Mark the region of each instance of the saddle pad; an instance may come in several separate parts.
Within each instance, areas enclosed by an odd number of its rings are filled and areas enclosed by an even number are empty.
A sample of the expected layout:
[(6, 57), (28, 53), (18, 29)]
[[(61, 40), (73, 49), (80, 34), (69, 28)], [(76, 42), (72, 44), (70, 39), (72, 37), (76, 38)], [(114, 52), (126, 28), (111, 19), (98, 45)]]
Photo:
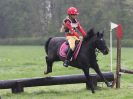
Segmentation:
[[(65, 58), (67, 57), (67, 53), (69, 46), (65, 41), (60, 47), (59, 51), (59, 55), (60, 57)], [(80, 50), (81, 44), (82, 46), (82, 41), (80, 41), (76, 46), (73, 54), (73, 58), (76, 59)]]
[(68, 43), (67, 45), (65, 41), (61, 46), (59, 50), (59, 55), (64, 58), (66, 58), (68, 49)]

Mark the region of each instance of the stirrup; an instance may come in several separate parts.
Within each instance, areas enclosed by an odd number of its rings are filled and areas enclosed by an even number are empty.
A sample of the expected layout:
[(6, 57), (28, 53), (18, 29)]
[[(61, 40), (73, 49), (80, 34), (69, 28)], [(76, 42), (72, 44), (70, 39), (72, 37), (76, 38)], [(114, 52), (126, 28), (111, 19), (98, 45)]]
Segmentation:
[(65, 67), (68, 67), (69, 61), (67, 60), (65, 60), (63, 64)]

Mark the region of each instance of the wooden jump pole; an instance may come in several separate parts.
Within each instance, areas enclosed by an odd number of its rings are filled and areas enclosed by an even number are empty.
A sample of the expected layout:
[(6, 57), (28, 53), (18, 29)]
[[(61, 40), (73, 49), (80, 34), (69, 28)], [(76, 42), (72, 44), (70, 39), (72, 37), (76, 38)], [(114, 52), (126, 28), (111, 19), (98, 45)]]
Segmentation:
[[(10, 89), (10, 88), (12, 89), (12, 93), (17, 93), (22, 92), (24, 91), (24, 87), (28, 87), (41, 86), (59, 85), (68, 84), (85, 83), (86, 83), (86, 77), (83, 75), (79, 74), (77, 75), (72, 75), (56, 76), (48, 77), (42, 78), (44, 77), (36, 78), (26, 78), (22, 79), (10, 80), (1, 80), (0, 83), (0, 89)], [(111, 72), (106, 72), (108, 73), (103, 73), (103, 75), (107, 80), (108, 81), (113, 81), (114, 79), (114, 74)], [(91, 79), (92, 79), (94, 83), (101, 82), (103, 82), (99, 76), (95, 74), (91, 74)]]

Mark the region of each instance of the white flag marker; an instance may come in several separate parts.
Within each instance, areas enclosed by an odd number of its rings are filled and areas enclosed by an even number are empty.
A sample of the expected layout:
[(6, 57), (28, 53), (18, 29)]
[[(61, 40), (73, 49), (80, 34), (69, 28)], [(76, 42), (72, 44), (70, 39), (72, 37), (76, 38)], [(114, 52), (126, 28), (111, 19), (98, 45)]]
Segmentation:
[(111, 25), (111, 30), (116, 28), (117, 26), (118, 28), (118, 25), (112, 22), (110, 23)]
[(112, 30), (116, 28), (117, 26), (118, 28), (118, 25), (112, 22), (110, 22), (110, 27), (111, 25), (110, 30), (110, 61), (111, 71), (112, 73)]

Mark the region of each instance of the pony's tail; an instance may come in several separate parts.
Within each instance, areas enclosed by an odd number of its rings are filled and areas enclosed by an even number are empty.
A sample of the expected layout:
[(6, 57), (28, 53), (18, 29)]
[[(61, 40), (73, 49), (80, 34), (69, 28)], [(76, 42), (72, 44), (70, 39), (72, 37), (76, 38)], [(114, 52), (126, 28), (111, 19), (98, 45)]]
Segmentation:
[(45, 51), (47, 55), (48, 53), (48, 47), (49, 43), (52, 38), (51, 36), (46, 42), (45, 45)]

